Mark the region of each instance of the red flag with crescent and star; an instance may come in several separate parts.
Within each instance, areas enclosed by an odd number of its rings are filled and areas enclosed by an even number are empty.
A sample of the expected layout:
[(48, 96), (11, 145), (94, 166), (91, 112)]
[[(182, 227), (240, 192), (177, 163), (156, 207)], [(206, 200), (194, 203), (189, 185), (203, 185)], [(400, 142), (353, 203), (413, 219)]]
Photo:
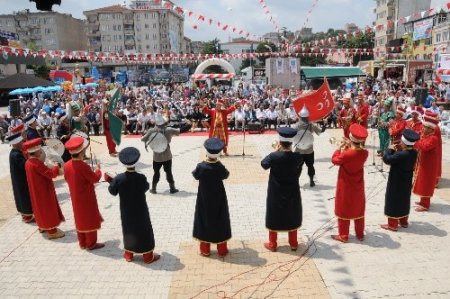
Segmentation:
[(326, 78), (324, 78), (324, 82), (319, 89), (307, 94), (300, 96), (293, 101), (293, 107), (298, 114), (305, 104), (310, 114), (309, 121), (317, 121), (322, 119), (332, 112), (335, 103), (328, 84)]

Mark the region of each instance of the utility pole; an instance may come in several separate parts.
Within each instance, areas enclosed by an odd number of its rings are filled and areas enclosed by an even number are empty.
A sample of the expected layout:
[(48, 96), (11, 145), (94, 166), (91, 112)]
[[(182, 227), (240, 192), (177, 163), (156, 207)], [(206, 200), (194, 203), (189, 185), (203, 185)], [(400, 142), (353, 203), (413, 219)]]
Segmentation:
[(253, 83), (254, 78), (253, 65), (253, 59), (252, 55), (253, 51), (253, 42), (250, 47), (250, 60), (251, 76), (251, 82)]

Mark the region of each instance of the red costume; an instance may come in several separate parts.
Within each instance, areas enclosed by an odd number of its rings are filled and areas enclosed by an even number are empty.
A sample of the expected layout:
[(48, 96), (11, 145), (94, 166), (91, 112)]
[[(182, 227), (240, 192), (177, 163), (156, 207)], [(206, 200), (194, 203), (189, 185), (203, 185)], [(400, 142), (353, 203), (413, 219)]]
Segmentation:
[[(436, 187), (438, 186), (442, 173), (442, 139), (441, 130), (440, 128), (437, 124), (434, 129), (434, 133), (438, 140), (437, 153), (437, 168)], [(424, 114), (435, 119), (435, 122), (438, 122), (438, 114), (428, 110)]]
[[(48, 231), (49, 237), (57, 232), (56, 228), (65, 220), (58, 202), (53, 181), (59, 174), (59, 167), (55, 166), (49, 169), (42, 161), (32, 155), (25, 163), (25, 169), (34, 216), (38, 227), (42, 231)], [(42, 142), (40, 138), (24, 143), (24, 147), (29, 153), (36, 152)]]
[(414, 120), (415, 119), (410, 119), (406, 121), (406, 128), (408, 128), (414, 131), (419, 134), (421, 134), (422, 130), (422, 123), (420, 119)]
[(356, 110), (355, 122), (361, 125), (366, 128), (368, 128), (369, 107), (369, 105), (368, 104), (364, 102), (364, 97), (363, 95), (359, 95), (358, 97), (360, 102)]
[[(340, 118), (342, 127), (344, 131), (344, 136), (347, 138), (349, 138), (349, 128), (354, 121), (354, 118), (356, 114), (355, 108), (350, 107), (347, 109), (343, 108), (340, 112)], [(348, 99), (344, 99), (343, 102), (346, 103), (346, 102), (349, 103), (349, 99), (348, 101), (344, 101)]]
[[(364, 180), (364, 164), (368, 156), (368, 151), (359, 147), (355, 149), (351, 148), (343, 151), (339, 150), (335, 151), (332, 157), (332, 164), (340, 166), (339, 169), (336, 193), (335, 206), (335, 214), (338, 219), (338, 224), (339, 236), (333, 236), (334, 239), (345, 242), (348, 240), (349, 232), (350, 220), (355, 220), (355, 229), (356, 235), (359, 240), (363, 240), (364, 236), (365, 197)], [(367, 129), (357, 124), (353, 124), (350, 128), (350, 138), (353, 142), (360, 143), (364, 142), (368, 134)]]
[[(414, 176), (413, 189), (413, 193), (420, 197), (419, 207), (415, 210), (420, 211), (427, 211), (430, 207), (430, 200), (434, 193), (438, 171), (437, 167), (438, 159), (438, 149), (439, 141), (434, 132), (428, 133), (429, 134), (422, 133), (421, 139), (415, 144), (415, 148), (419, 151), (419, 157)], [(438, 122), (437, 119), (426, 116), (424, 116), (424, 127), (436, 127)]]
[[(64, 177), (68, 184), (71, 197), (75, 223), (80, 247), (83, 249), (91, 249), (95, 247), (97, 243), (97, 232), (100, 228), (103, 220), (98, 207), (94, 184), (98, 182), (102, 175), (100, 169), (96, 169), (95, 172), (91, 170), (90, 166), (78, 158), (74, 157), (64, 165)], [(76, 137), (68, 141), (65, 145), (68, 150), (73, 154), (77, 154), (84, 149), (83, 145), (84, 138), (80, 137)]]
[(103, 124), (103, 131), (105, 136), (108, 149), (110, 155), (118, 154), (117, 153), (116, 148), (116, 145), (113, 140), (112, 136), (110, 132), (110, 128), (108, 116), (108, 111), (104, 111), (103, 114), (102, 118)]
[(391, 144), (398, 144), (401, 142), (401, 138), (404, 130), (405, 129), (407, 124), (405, 120), (402, 118), (406, 111), (403, 107), (398, 107), (396, 111), (396, 118), (389, 123), (389, 133), (391, 140)]
[[(226, 109), (220, 109), (218, 114), (218, 110), (214, 109), (210, 109), (209, 107), (205, 106), (202, 111), (202, 112), (211, 116), (211, 125), (209, 129), (209, 138), (215, 137), (223, 141), (225, 145), (223, 152), (227, 154), (227, 149), (229, 136), (228, 129), (228, 122), (227, 118), (228, 114), (232, 113), (236, 108), (234, 105)], [(223, 100), (219, 100), (216, 102), (223, 105)]]

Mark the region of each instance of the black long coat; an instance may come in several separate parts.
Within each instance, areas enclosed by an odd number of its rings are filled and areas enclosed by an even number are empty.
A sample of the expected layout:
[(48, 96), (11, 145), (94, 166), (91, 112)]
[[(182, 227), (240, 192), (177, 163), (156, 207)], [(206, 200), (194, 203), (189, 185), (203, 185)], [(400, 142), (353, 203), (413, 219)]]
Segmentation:
[(299, 180), (301, 170), (300, 166), (302, 159), (300, 153), (296, 153), (289, 151), (277, 151), (270, 154), (261, 161), (261, 165), (265, 170), (270, 169), (270, 173), (268, 185), (266, 208), (266, 228), (273, 231), (289, 231), (297, 229), (302, 225), (302, 207)]
[(25, 169), (25, 165), (26, 159), (22, 151), (14, 148), (11, 151), (9, 156), (10, 172), (12, 184), (15, 203), (17, 211), (25, 215), (32, 215), (33, 213), (29, 192)]
[(108, 190), (114, 196), (119, 194), (123, 237), (125, 250), (135, 253), (142, 254), (152, 252), (155, 246), (153, 230), (146, 200), (146, 193), (149, 189), (149, 184), (145, 175), (135, 172), (128, 172), (117, 175), (110, 184)]
[[(64, 145), (67, 141), (68, 141), (70, 137), (65, 138), (61, 138), (66, 135), (69, 136), (71, 132), (70, 131), (68, 127), (63, 124), (59, 124), (58, 128), (57, 126), (56, 134), (57, 136)], [(71, 158), (71, 156), (67, 149), (64, 149), (64, 152), (62, 156), (63, 161), (66, 162), (70, 160)]]
[(418, 154), (416, 150), (411, 150), (395, 151), (391, 149), (387, 149), (383, 157), (383, 161), (387, 164), (391, 166), (390, 169), (385, 197), (385, 207), (384, 211), (386, 216), (393, 218), (400, 218), (409, 215), (410, 209), (410, 203), (412, 186), (413, 174)]
[(231, 229), (227, 197), (223, 182), (229, 176), (229, 172), (221, 162), (209, 163), (205, 161), (198, 164), (196, 168), (192, 173), (195, 179), (199, 180), (199, 184), (195, 210), (193, 237), (201, 241), (215, 244), (227, 241), (231, 238)]

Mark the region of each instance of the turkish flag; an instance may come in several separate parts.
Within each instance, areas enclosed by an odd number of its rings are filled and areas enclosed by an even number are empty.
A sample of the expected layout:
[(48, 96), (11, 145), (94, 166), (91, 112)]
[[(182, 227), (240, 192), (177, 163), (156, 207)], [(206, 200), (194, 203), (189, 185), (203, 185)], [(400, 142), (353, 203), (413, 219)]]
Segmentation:
[(323, 85), (317, 90), (312, 92), (305, 95), (301, 95), (293, 101), (293, 105), (296, 112), (299, 113), (302, 108), (303, 108), (304, 104), (310, 113), (309, 120), (314, 121), (320, 120), (327, 116), (332, 110), (335, 104), (326, 78), (325, 77)]

